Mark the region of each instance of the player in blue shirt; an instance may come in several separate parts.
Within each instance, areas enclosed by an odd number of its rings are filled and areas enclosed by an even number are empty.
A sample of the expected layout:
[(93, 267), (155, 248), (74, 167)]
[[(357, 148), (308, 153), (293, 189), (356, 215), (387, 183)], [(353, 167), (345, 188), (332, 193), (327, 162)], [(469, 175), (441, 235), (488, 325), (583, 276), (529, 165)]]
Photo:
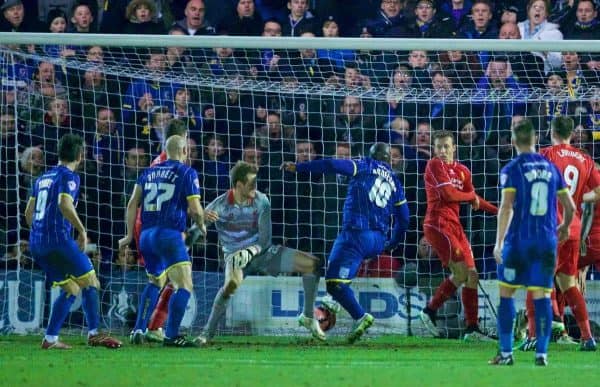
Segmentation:
[[(575, 205), (557, 167), (535, 151), (535, 129), (528, 119), (512, 127), (512, 143), (519, 155), (501, 170), (500, 178), (502, 197), (498, 215), (497, 235), (494, 254), (498, 267), (500, 302), (498, 310), (497, 323), (500, 348), (498, 355), (488, 363), (494, 365), (513, 365), (513, 322), (515, 318), (514, 293), (517, 288), (524, 287), (532, 294), (534, 301), (537, 338), (535, 364), (541, 366), (547, 365), (547, 350), (551, 334), (552, 314), (550, 295), (554, 286), (553, 278), (556, 264), (557, 238), (561, 241), (568, 239), (569, 229), (575, 209)], [(563, 208), (562, 223), (558, 225), (557, 196)]]
[[(373, 258), (385, 250), (392, 250), (400, 243), (409, 221), (409, 215), (403, 188), (400, 182), (391, 169), (390, 165), (391, 159), (390, 146), (383, 143), (376, 143), (370, 149), (369, 157), (357, 160), (325, 159), (299, 163), (285, 162), (283, 167), (286, 171), (301, 173), (321, 173), (341, 174), (350, 177), (347, 196), (344, 204), (342, 229), (335, 241), (329, 256), (326, 277), (327, 291), (334, 299), (345, 308), (355, 321), (352, 331), (347, 340), (352, 343), (359, 339), (373, 323), (374, 319), (372, 315), (365, 312), (356, 299), (352, 290), (349, 286), (356, 274), (363, 259)], [(394, 225), (390, 239), (386, 241), (392, 215), (394, 219)]]
[[(37, 179), (33, 187), (32, 195), (27, 204), (25, 212), (27, 224), (31, 227), (30, 238), (30, 249), (34, 260), (45, 272), (48, 280), (55, 286), (61, 286), (60, 296), (54, 302), (42, 346), (43, 349), (70, 349), (70, 346), (58, 340), (59, 331), (77, 295), (81, 290), (82, 296), (82, 303), (88, 326), (88, 344), (92, 346), (104, 346), (110, 348), (117, 348), (121, 346), (121, 342), (105, 334), (98, 332), (99, 322), (99, 305), (98, 292), (99, 282), (89, 258), (84, 252), (87, 239), (86, 230), (75, 209), (79, 193), (79, 176), (74, 172), (84, 158), (85, 147), (82, 137), (68, 133), (60, 139), (58, 149), (59, 163)], [(72, 238), (72, 227), (78, 231), (77, 242)]]
[[(183, 137), (175, 135), (168, 138), (166, 144), (167, 160), (144, 171), (138, 179), (127, 207), (127, 235), (119, 241), (119, 247), (123, 248), (131, 243), (138, 205), (142, 204), (142, 229), (140, 237), (140, 247), (145, 260), (145, 267), (150, 281), (143, 292), (149, 293), (152, 287), (156, 287), (155, 293), (164, 286), (167, 276), (177, 289), (169, 300), (167, 325), (163, 346), (194, 347), (194, 342), (179, 334), (179, 328), (193, 288), (190, 259), (182, 235), (185, 229), (188, 210), (192, 218), (201, 229), (202, 234), (206, 233), (203, 210), (200, 201), (200, 187), (196, 171), (183, 163), (188, 157), (187, 140)], [(138, 308), (138, 313), (143, 313), (146, 306), (142, 299)]]

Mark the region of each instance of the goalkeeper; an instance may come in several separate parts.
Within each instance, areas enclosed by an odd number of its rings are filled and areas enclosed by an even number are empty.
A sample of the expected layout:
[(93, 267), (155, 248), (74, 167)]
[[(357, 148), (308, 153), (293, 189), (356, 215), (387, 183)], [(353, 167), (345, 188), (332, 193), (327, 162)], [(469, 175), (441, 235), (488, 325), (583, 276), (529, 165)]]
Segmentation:
[(256, 190), (256, 180), (258, 168), (254, 165), (239, 160), (230, 172), (231, 189), (214, 200), (206, 207), (205, 222), (215, 224), (221, 246), (225, 259), (225, 282), (216, 295), (208, 321), (201, 334), (196, 340), (199, 345), (205, 344), (213, 338), (219, 323), (224, 316), (230, 299), (242, 282), (245, 275), (258, 273), (276, 276), (280, 273), (302, 272), (304, 294), (304, 311), (299, 317), (299, 324), (309, 330), (313, 337), (321, 341), (325, 340), (325, 335), (313, 315), (314, 305), (318, 288), (319, 277), (318, 259), (310, 254), (283, 246), (271, 244), (272, 230), (270, 202), (266, 195)]

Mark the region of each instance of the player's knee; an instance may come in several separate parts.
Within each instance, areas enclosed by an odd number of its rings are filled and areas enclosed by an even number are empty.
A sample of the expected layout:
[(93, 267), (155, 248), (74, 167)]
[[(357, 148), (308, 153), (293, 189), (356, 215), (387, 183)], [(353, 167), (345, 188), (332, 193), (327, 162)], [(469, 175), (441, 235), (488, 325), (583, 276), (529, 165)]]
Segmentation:
[(81, 288), (80, 287), (75, 281), (70, 280), (65, 283), (65, 284), (61, 285), (61, 289), (65, 292), (68, 297), (73, 296), (77, 296), (80, 292)]
[(230, 296), (233, 295), (238, 288), (240, 284), (239, 282), (234, 279), (230, 279), (225, 283), (224, 288), (224, 292), (226, 296)]
[(456, 265), (452, 271), (452, 279), (455, 284), (460, 286), (466, 283), (468, 278), (468, 272), (465, 267), (463, 267), (459, 265)]
[(100, 286), (99, 280), (98, 279), (94, 272), (93, 272), (81, 278), (80, 278), (76, 281), (78, 285), (80, 288), (84, 288), (93, 287), (98, 289)]
[(466, 283), (469, 287), (474, 288), (478, 287), (479, 279), (478, 272), (475, 270), (468, 270), (467, 275)]

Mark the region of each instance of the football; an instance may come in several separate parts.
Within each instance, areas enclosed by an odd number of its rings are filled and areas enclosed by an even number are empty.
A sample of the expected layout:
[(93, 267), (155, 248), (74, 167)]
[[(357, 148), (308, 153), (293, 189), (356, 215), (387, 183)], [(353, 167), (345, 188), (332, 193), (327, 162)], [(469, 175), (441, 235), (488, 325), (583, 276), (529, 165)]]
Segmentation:
[(314, 316), (318, 321), (321, 328), (324, 332), (329, 330), (335, 326), (336, 320), (336, 314), (325, 307), (321, 305), (315, 308), (314, 312)]

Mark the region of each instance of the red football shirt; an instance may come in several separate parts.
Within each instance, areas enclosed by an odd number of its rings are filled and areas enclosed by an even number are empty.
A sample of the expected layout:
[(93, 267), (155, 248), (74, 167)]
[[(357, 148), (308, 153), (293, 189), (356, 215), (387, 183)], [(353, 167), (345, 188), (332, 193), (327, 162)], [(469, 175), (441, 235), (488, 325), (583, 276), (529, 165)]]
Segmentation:
[[(593, 161), (591, 157), (578, 148), (565, 144), (561, 144), (544, 148), (539, 152), (558, 167), (569, 190), (569, 194), (573, 199), (577, 208), (577, 212), (570, 228), (570, 239), (579, 239), (581, 227), (580, 215), (581, 207), (583, 200), (583, 194), (588, 191), (588, 187), (595, 187), (600, 186), (600, 174), (596, 169)], [(559, 203), (559, 221), (562, 221), (562, 208)]]
[(460, 204), (461, 201), (447, 201), (441, 191), (443, 187), (448, 185), (465, 194), (472, 193), (472, 199), (475, 199), (475, 194), (471, 179), (471, 174), (468, 168), (459, 162), (455, 161), (449, 164), (445, 163), (439, 158), (435, 157), (428, 162), (425, 171), (425, 185), (427, 200), (427, 208), (424, 223), (429, 224), (435, 223), (440, 217), (460, 224), (459, 214)]

